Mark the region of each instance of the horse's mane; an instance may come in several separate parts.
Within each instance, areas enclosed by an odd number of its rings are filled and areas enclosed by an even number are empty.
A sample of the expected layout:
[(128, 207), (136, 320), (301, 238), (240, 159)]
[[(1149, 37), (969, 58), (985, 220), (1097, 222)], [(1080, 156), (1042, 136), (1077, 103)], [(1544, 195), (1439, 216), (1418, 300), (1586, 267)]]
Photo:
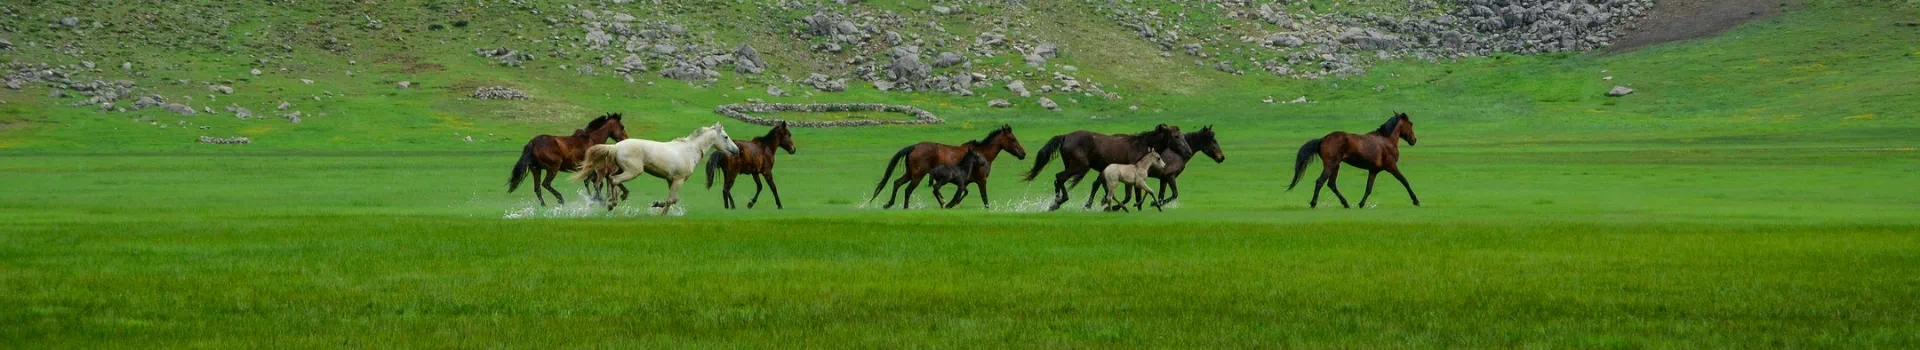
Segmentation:
[(980, 140), (974, 142), (974, 143), (983, 145), (991, 143), (993, 139), (1001, 134), (1011, 132), (1011, 127), (1004, 124), (1003, 126), (992, 131)]
[(1392, 135), (1403, 116), (1397, 115), (1388, 120), (1385, 124), (1381, 125), (1375, 132), (1383, 136), (1388, 136)]
[(1163, 132), (1160, 128), (1156, 127), (1155, 129), (1136, 134), (1126, 135), (1118, 135), (1127, 139), (1130, 146), (1137, 147), (1148, 147), (1159, 146), (1154, 143), (1163, 140), (1171, 136)]
[[(1200, 131), (1192, 133), (1185, 134), (1188, 145), (1196, 145), (1194, 144), (1204, 145), (1211, 142), (1215, 142), (1214, 139), (1215, 136), (1210, 127), (1203, 127)], [(1180, 155), (1183, 157), (1191, 158), (1198, 150), (1190, 149), (1189, 152)]]

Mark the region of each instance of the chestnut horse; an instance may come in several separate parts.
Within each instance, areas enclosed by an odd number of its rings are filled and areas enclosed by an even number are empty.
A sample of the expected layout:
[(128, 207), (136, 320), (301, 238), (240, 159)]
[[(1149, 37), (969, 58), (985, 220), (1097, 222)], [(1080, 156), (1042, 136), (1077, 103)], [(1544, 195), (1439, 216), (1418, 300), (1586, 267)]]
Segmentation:
[(766, 186), (771, 188), (777, 209), (783, 208), (777, 186), (774, 182), (772, 171), (775, 161), (775, 148), (780, 148), (790, 154), (795, 154), (792, 136), (785, 121), (780, 121), (764, 136), (754, 138), (746, 142), (735, 140), (740, 153), (733, 157), (719, 151), (712, 152), (705, 167), (707, 189), (713, 187), (715, 167), (721, 168), (724, 172), (723, 199), (725, 208), (731, 209), (736, 208), (731, 192), (737, 175), (744, 173), (751, 176), (756, 186), (755, 193), (746, 208), (751, 208), (756, 204), (762, 188), (761, 178), (765, 176)]
[(1289, 191), (1298, 184), (1310, 160), (1316, 156), (1322, 158), (1323, 172), (1316, 181), (1313, 199), (1308, 204), (1316, 208), (1322, 184), (1331, 189), (1343, 206), (1351, 208), (1337, 186), (1337, 177), (1340, 163), (1344, 163), (1369, 171), (1369, 179), (1360, 204), (1363, 208), (1374, 187), (1374, 180), (1381, 171), (1389, 172), (1406, 188), (1414, 205), (1419, 207), (1420, 201), (1397, 165), (1399, 154), (1398, 140), (1405, 140), (1410, 147), (1417, 143), (1412, 121), (1406, 114), (1395, 112), (1394, 116), (1375, 131), (1365, 134), (1353, 134), (1339, 131), (1333, 132), (1322, 138), (1308, 141), (1298, 150), (1295, 166), (1295, 174), (1289, 186)]
[[(1151, 169), (1149, 176), (1160, 180), (1159, 185), (1159, 192), (1166, 197), (1154, 205), (1162, 205), (1173, 201), (1179, 197), (1179, 187), (1176, 180), (1183, 172), (1189, 161), (1194, 159), (1194, 153), (1187, 153), (1183, 154), (1173, 149), (1165, 149), (1160, 151), (1161, 158), (1165, 162), (1165, 166)], [(1209, 125), (1196, 132), (1184, 134), (1185, 139), (1194, 151), (1203, 153), (1218, 163), (1223, 163), (1225, 159), (1224, 153), (1217, 141), (1216, 136)], [(1091, 210), (1094, 198), (1102, 191), (1104, 186), (1093, 186), (1085, 207)], [(1146, 202), (1135, 202), (1136, 209), (1141, 209)]]
[[(924, 142), (905, 147), (896, 153), (889, 162), (886, 170), (870, 199), (877, 199), (877, 195), (885, 188), (897, 165), (904, 159), (907, 166), (902, 177), (894, 181), (893, 191), (888, 202), (883, 208), (891, 208), (896, 202), (902, 185), (907, 185), (906, 201), (910, 203), (912, 194), (931, 170), (940, 165), (958, 165), (966, 152), (978, 152), (989, 165), (977, 167), (969, 180), (977, 186), (983, 206), (991, 208), (987, 187), (987, 180), (991, 170), (991, 164), (1002, 150), (1019, 159), (1025, 159), (1026, 153), (1008, 124), (992, 131), (980, 140), (967, 142), (957, 146), (928, 142)], [(946, 208), (952, 208), (961, 201), (955, 200), (947, 203)], [(909, 205), (902, 205), (903, 210)]]
[[(586, 149), (590, 146), (603, 143), (610, 139), (616, 142), (626, 139), (628, 135), (621, 120), (622, 116), (618, 113), (612, 113), (593, 119), (585, 129), (576, 130), (574, 134), (568, 136), (538, 135), (525, 144), (521, 156), (512, 169), (509, 181), (509, 193), (513, 192), (529, 174), (535, 178), (535, 192), (541, 206), (546, 206), (539, 189), (544, 188), (552, 194), (560, 204), (564, 206), (564, 197), (550, 185), (559, 172), (573, 172), (585, 156)], [(546, 172), (543, 179), (541, 171)]]
[(1082, 130), (1054, 137), (1039, 151), (1034, 166), (1024, 176), (1023, 181), (1032, 181), (1057, 152), (1065, 168), (1055, 176), (1055, 199), (1049, 210), (1056, 210), (1067, 201), (1069, 189), (1077, 185), (1087, 172), (1105, 168), (1108, 164), (1123, 163), (1132, 163), (1140, 159), (1147, 153), (1159, 149), (1173, 150), (1179, 153), (1189, 154), (1193, 152), (1179, 128), (1160, 123), (1152, 130), (1135, 135), (1107, 135)]

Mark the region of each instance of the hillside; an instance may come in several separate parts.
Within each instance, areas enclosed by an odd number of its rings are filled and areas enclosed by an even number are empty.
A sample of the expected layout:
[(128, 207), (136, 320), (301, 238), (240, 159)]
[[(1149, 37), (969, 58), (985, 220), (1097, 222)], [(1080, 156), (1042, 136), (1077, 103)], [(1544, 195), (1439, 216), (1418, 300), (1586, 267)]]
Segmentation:
[[(1086, 0), (1033, 2), (662, 2), (536, 3), (515, 1), (273, 2), (265, 6), (232, 6), (222, 2), (25, 1), (1, 5), (10, 89), (0, 92), (6, 124), (0, 147), (18, 150), (218, 150), (194, 144), (198, 136), (249, 136), (252, 149), (507, 149), (531, 132), (560, 133), (587, 116), (614, 110), (645, 116), (648, 129), (712, 119), (714, 105), (751, 101), (903, 103), (925, 107), (953, 121), (1054, 123), (1091, 118), (1209, 121), (1206, 114), (1253, 109), (1284, 119), (1381, 114), (1396, 108), (1468, 122), (1553, 119), (1563, 111), (1666, 120), (1737, 115), (1767, 120), (1810, 116), (1908, 118), (1898, 104), (1912, 99), (1900, 89), (1873, 88), (1911, 83), (1912, 55), (1899, 46), (1913, 38), (1911, 6), (1860, 1), (1810, 1), (1803, 12), (1700, 49), (1687, 45), (1608, 56), (1569, 54), (1604, 48), (1654, 11), (1645, 1), (1602, 1), (1594, 4), (1534, 1), (1265, 3)], [(476, 89), (499, 86), (524, 94), (526, 100), (479, 100)], [(1612, 101), (1600, 96), (1613, 84), (1635, 87), (1641, 95)], [(1877, 101), (1817, 110), (1802, 101)], [(1063, 106), (1057, 113), (1041, 108), (1040, 97)], [(1702, 76), (1725, 88), (1693, 88)], [(1009, 100), (1010, 109), (987, 108), (991, 100)], [(1795, 90), (1800, 83), (1833, 87)], [(1792, 29), (1816, 22), (1823, 30)]]

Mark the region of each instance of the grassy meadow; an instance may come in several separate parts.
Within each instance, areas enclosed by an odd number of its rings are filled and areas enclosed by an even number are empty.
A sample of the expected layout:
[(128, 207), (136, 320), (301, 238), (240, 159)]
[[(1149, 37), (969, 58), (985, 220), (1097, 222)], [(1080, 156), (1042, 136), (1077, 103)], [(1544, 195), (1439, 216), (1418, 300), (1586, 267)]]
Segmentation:
[[(1124, 100), (1083, 97), (1054, 113), (1018, 98), (1013, 109), (987, 109), (985, 100), (1009, 97), (1003, 88), (974, 97), (879, 92), (860, 85), (845, 93), (769, 97), (755, 76), (698, 87), (671, 80), (635, 84), (552, 69), (508, 71), (471, 57), (473, 42), (413, 43), (436, 71), (400, 61), (319, 62), (297, 73), (330, 76), (309, 86), (288, 77), (251, 78), (241, 88), (323, 96), (294, 102), (309, 115), (302, 124), (214, 116), (124, 115), (59, 105), (42, 90), (0, 90), (0, 255), (0, 348), (341, 347), (842, 347), (1911, 348), (1920, 340), (1920, 131), (1920, 34), (1912, 5), (1810, 0), (1804, 7), (1708, 39), (1660, 45), (1617, 55), (1500, 56), (1448, 62), (1386, 62), (1360, 77), (1312, 81), (1230, 75), (1177, 64), (1157, 86), (1144, 65), (1085, 71), (1088, 77), (1113, 82)], [(794, 130), (798, 153), (777, 158), (783, 210), (765, 193), (756, 209), (722, 210), (718, 190), (688, 184), (680, 212), (660, 217), (633, 206), (665, 196), (664, 183), (648, 176), (630, 183), (634, 199), (613, 213), (586, 207), (576, 182), (556, 181), (569, 206), (537, 208), (526, 188), (506, 194), (505, 180), (522, 144), (533, 134), (568, 132), (599, 112), (624, 111), (634, 137), (666, 140), (720, 119), (737, 140), (761, 135), (766, 128), (722, 119), (711, 108), (751, 97), (777, 102), (876, 102), (914, 104), (948, 119), (943, 125)], [(1079, 129), (1136, 133), (1159, 123), (1217, 130), (1228, 160), (1191, 164), (1181, 182), (1181, 200), (1163, 212), (1120, 214), (1080, 210), (1088, 185), (1077, 187), (1066, 210), (1045, 213), (1050, 183), (1017, 181), (1034, 159), (999, 158), (985, 209), (976, 190), (959, 209), (881, 210), (867, 200), (889, 156), (914, 141), (960, 143), (1007, 124), (1032, 154), (1051, 136)], [(1425, 205), (1415, 208), (1397, 182), (1383, 178), (1365, 208), (1341, 209), (1330, 191), (1310, 210), (1311, 183), (1286, 191), (1295, 149), (1332, 130), (1371, 131), (1396, 111), (1411, 113), (1421, 144), (1401, 147), (1404, 171)], [(246, 71), (245, 59), (186, 55), (155, 75)], [(515, 82), (533, 101), (472, 101), (459, 96), (494, 82)], [(254, 145), (228, 146), (190, 143), (207, 133), (254, 136)], [(1364, 193), (1365, 172), (1348, 168), (1339, 185), (1351, 202)], [(1061, 60), (1089, 67), (1126, 56), (1089, 49)], [(219, 97), (261, 107), (277, 101), (244, 94)], [(744, 206), (753, 191), (744, 177), (733, 192)], [(1625, 98), (1602, 96), (1614, 84), (1638, 90)], [(392, 90), (397, 80), (418, 81), (424, 88)], [(1085, 34), (1090, 42), (1117, 34), (1111, 28)], [(1312, 104), (1264, 104), (1304, 95)], [(932, 203), (923, 189), (915, 206)]]

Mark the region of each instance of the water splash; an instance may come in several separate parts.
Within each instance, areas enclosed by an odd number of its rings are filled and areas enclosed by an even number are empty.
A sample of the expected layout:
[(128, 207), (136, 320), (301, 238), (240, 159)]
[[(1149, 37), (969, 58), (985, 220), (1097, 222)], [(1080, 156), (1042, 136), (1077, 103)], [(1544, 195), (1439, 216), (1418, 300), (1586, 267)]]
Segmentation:
[[(532, 201), (520, 203), (512, 208), (504, 209), (502, 219), (547, 218), (626, 217), (640, 217), (663, 216), (660, 208), (650, 207), (651, 201), (638, 199), (625, 201), (611, 211), (607, 210), (605, 202), (592, 199), (585, 189), (577, 190), (572, 197), (578, 199), (563, 205), (543, 207)], [(673, 206), (665, 212), (664, 216), (678, 217), (686, 214), (685, 204)]]

